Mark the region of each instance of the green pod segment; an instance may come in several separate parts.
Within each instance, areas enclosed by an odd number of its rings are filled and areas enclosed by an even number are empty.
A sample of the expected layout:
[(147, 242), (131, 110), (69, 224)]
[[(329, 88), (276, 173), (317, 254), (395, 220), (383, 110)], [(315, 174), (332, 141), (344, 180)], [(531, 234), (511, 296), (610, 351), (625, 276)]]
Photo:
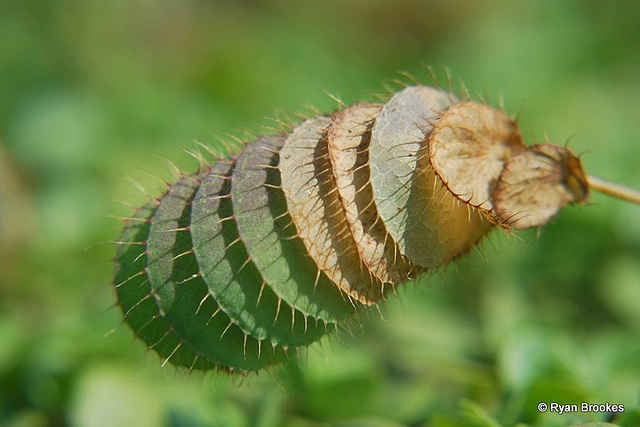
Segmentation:
[(147, 249), (146, 245), (150, 230), (150, 220), (157, 208), (155, 202), (150, 202), (137, 211), (133, 217), (127, 220), (124, 230), (120, 238), (116, 256), (114, 285), (116, 292), (117, 304), (122, 311), (124, 320), (131, 328), (136, 336), (165, 360), (169, 360), (173, 365), (204, 370), (213, 369), (218, 366), (201, 355), (200, 351), (192, 347), (184, 345), (180, 336), (171, 327), (160, 311), (153, 295), (147, 273)]
[(284, 142), (283, 137), (265, 137), (247, 145), (238, 159), (231, 183), (231, 198), (234, 216), (240, 236), (252, 261), (267, 286), (267, 291), (270, 295), (274, 293), (282, 302), (283, 310), (295, 312), (295, 327), (284, 328), (295, 332), (286, 340), (293, 340), (296, 345), (308, 344), (300, 333), (301, 326), (312, 339), (319, 324), (330, 328), (354, 313), (354, 308), (340, 292), (318, 268), (313, 259), (307, 255), (303, 242), (296, 235), (281, 186), (280, 174), (278, 170), (280, 150)]
[(260, 341), (238, 327), (232, 319), (219, 309), (218, 301), (211, 295), (203, 277), (203, 272), (194, 255), (192, 232), (192, 205), (197, 192), (205, 185), (202, 180), (215, 175), (222, 191), (227, 188), (231, 165), (218, 163), (198, 174), (183, 177), (161, 198), (159, 206), (151, 219), (151, 226), (148, 244), (148, 273), (153, 293), (159, 308), (171, 331), (175, 331), (181, 338), (183, 343), (198, 350), (200, 354), (217, 365), (240, 371), (255, 371), (286, 359), (285, 351), (280, 348), (263, 348)]
[[(193, 237), (195, 255), (199, 265), (201, 275), (208, 287), (211, 297), (216, 301), (223, 312), (246, 334), (274, 348), (285, 348), (305, 346), (321, 338), (327, 330), (324, 324), (316, 322), (307, 322), (305, 315), (289, 306), (278, 297), (264, 279), (249, 256), (243, 238), (239, 235), (231, 190), (232, 184), (236, 179), (235, 173), (238, 169), (235, 160), (227, 164), (228, 171), (221, 175), (219, 170), (213, 171), (204, 178), (194, 199), (191, 217), (191, 233)], [(258, 216), (253, 216), (252, 220), (259, 220)]]

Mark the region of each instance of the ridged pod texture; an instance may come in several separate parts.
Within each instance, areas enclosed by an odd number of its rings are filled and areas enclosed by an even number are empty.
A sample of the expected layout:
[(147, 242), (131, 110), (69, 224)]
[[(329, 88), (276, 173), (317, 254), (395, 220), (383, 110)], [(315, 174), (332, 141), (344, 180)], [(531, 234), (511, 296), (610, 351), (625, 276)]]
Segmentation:
[(241, 153), (201, 168), (197, 173), (183, 176), (156, 200), (148, 203), (127, 221), (117, 249), (114, 285), (125, 320), (139, 338), (168, 362), (193, 369), (250, 372), (277, 364), (338, 328), (358, 311), (381, 302), (390, 290), (430, 269), (446, 264), (472, 249), (492, 227), (521, 228), (545, 225), (566, 203), (583, 202), (587, 196), (586, 180), (578, 158), (566, 149), (546, 143), (526, 147), (515, 122), (504, 113), (479, 102), (463, 101), (439, 89), (414, 85), (395, 94), (384, 104), (358, 104), (327, 116), (307, 119), (287, 135), (262, 137), (245, 145)]

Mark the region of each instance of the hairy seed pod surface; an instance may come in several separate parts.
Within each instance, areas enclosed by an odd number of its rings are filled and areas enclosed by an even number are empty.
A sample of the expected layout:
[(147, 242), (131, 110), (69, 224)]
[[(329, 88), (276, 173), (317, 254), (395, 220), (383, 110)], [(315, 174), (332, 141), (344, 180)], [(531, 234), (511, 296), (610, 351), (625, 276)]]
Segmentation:
[(357, 312), (380, 303), (393, 288), (431, 269), (447, 264), (472, 249), (494, 227), (519, 229), (544, 225), (568, 203), (583, 203), (588, 195), (588, 181), (576, 156), (566, 149), (545, 142), (527, 147), (515, 122), (503, 112), (481, 103), (460, 99), (440, 89), (414, 85), (394, 94), (385, 104), (357, 104), (329, 115), (306, 119), (289, 133), (259, 138), (244, 145), (240, 153), (202, 167), (197, 173), (183, 176), (157, 200), (148, 203), (127, 221), (116, 256), (115, 287), (124, 318), (139, 338), (168, 362), (201, 370), (255, 371), (274, 365), (345, 324)]

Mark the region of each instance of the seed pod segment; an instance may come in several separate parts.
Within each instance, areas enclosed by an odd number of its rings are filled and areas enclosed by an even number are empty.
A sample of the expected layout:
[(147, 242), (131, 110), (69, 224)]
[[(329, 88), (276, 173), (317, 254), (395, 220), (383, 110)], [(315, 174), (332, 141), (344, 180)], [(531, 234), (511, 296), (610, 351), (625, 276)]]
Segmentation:
[(228, 190), (230, 166), (218, 163), (204, 173), (184, 177), (171, 187), (168, 193), (163, 197), (157, 210), (153, 217), (148, 245), (149, 249), (148, 263), (149, 277), (160, 308), (174, 330), (182, 337), (183, 341), (217, 364), (244, 371), (256, 371), (271, 364), (284, 360), (287, 356), (281, 348), (262, 350), (261, 342), (239, 327), (236, 320), (218, 310), (218, 301), (211, 296), (203, 277), (205, 269), (199, 265), (194, 253), (194, 244), (190, 225), (197, 224), (191, 214), (198, 200), (203, 200), (203, 192), (214, 186), (218, 190), (207, 194), (224, 195)]
[(553, 217), (568, 203), (584, 203), (588, 196), (588, 187), (587, 180), (578, 158), (566, 148), (546, 143), (533, 146), (512, 156), (508, 161), (498, 180), (493, 197), (495, 208), (495, 212), (501, 223), (520, 229), (545, 225)]
[(206, 370), (218, 368), (216, 364), (201, 356), (200, 351), (189, 346), (183, 345), (183, 340), (172, 328), (159, 309), (153, 296), (146, 270), (147, 265), (146, 246), (150, 228), (150, 218), (157, 208), (155, 200), (139, 209), (132, 218), (128, 219), (120, 239), (116, 256), (115, 271), (115, 286), (117, 298), (117, 305), (121, 308), (125, 322), (131, 327), (137, 338), (141, 339), (149, 348), (154, 350), (163, 360), (168, 361), (177, 366)]
[(413, 263), (426, 268), (437, 267), (464, 253), (478, 241), (491, 228), (475, 209), (460, 202), (449, 192), (434, 172), (429, 160), (427, 139), (433, 128), (432, 122), (456, 100), (448, 94), (435, 88), (418, 86), (407, 88), (393, 96), (383, 107), (377, 118), (372, 130), (370, 153), (371, 181), (375, 203), (388, 232), (400, 248), (401, 252)]
[(304, 242), (295, 237), (295, 231), (280, 184), (280, 175), (278, 169), (279, 150), (285, 141), (282, 137), (261, 138), (245, 147), (234, 170), (231, 188), (232, 203), (239, 233), (253, 263), (257, 267), (269, 293), (275, 293), (282, 301), (282, 305), (295, 309), (296, 315), (295, 322), (296, 330), (307, 327), (311, 329), (318, 327), (319, 321), (323, 330), (326, 324), (332, 325), (350, 316), (355, 309), (340, 292), (316, 266), (313, 259), (305, 254)]
[(453, 194), (464, 202), (488, 212), (493, 208), (491, 198), (493, 188), (504, 168), (504, 164), (514, 154), (526, 148), (516, 123), (503, 112), (480, 103), (472, 102), (461, 102), (450, 106), (436, 122), (433, 130), (429, 136), (429, 157), (434, 170)]
[(371, 136), (371, 128), (381, 108), (378, 104), (359, 104), (338, 112), (332, 116), (332, 122), (328, 130), (327, 143), (331, 169), (339, 197), (359, 255), (369, 271), (381, 282), (395, 284), (406, 280), (421, 269), (417, 266), (410, 263), (402, 254), (396, 244), (387, 232), (374, 202), (370, 179), (369, 158), (369, 147)]
[(280, 152), (280, 168), (283, 190), (291, 216), (310, 256), (314, 259), (319, 268), (342, 290), (352, 299), (366, 305), (370, 305), (380, 300), (383, 294), (383, 288), (367, 271), (359, 257), (340, 202), (332, 175), (326, 141), (327, 129), (332, 120), (327, 116), (306, 120), (288, 136)]

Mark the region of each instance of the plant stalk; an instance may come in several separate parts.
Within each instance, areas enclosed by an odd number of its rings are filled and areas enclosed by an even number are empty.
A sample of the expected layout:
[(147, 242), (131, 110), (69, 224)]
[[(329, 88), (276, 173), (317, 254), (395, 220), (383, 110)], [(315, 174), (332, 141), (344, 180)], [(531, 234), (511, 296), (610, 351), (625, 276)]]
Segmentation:
[(640, 204), (640, 192), (632, 189), (591, 175), (587, 175), (587, 181), (590, 188), (601, 193), (633, 203)]

